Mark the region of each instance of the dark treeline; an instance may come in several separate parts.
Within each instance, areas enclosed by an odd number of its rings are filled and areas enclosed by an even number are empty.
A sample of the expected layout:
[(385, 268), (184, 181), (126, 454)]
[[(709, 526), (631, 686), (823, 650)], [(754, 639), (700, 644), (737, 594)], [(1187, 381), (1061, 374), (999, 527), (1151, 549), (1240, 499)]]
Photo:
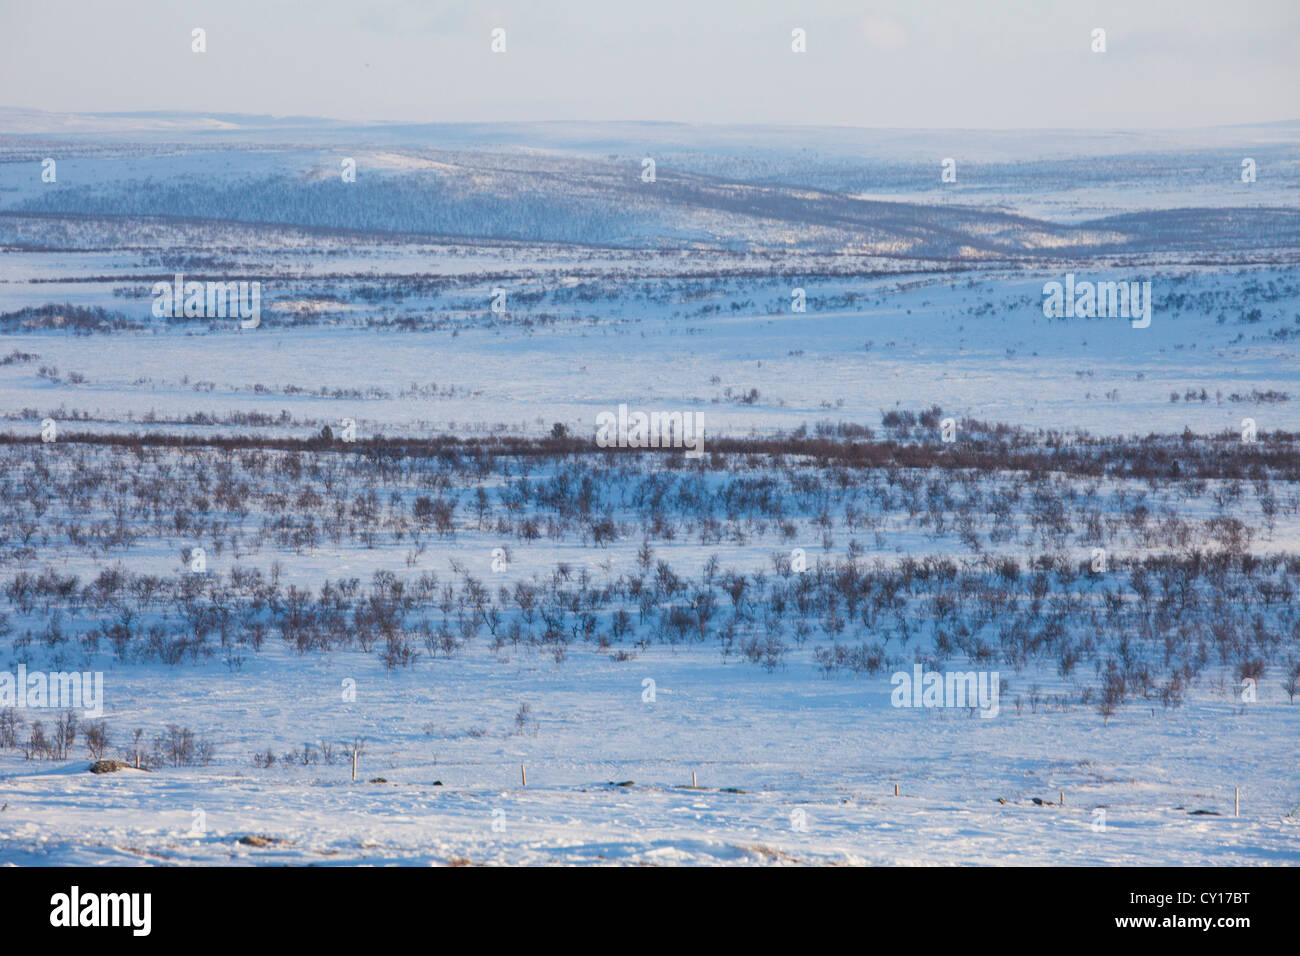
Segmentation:
[[(1239, 433), (1161, 435), (1119, 438), (1050, 432), (1040, 433), (967, 419), (959, 422), (959, 440), (945, 444), (938, 439), (939, 411), (886, 413), (882, 438), (866, 425), (831, 423), (763, 437), (707, 436), (708, 455), (689, 465), (703, 469), (728, 469), (736, 456), (762, 456), (770, 466), (781, 467), (786, 458), (803, 458), (817, 465), (853, 468), (934, 468), (952, 470), (1051, 472), (1081, 476), (1171, 480), (1196, 479), (1256, 480), (1265, 476), (1284, 481), (1300, 481), (1300, 432), (1261, 432), (1257, 442), (1243, 442)], [(599, 448), (591, 438), (572, 436), (562, 424), (548, 437), (492, 436), (366, 437), (350, 443), (322, 436), (202, 435), (150, 432), (127, 434), (68, 432), (59, 435), (59, 444), (151, 448), (297, 451), (357, 456), (375, 464), (415, 458), (572, 457), (664, 456), (680, 468), (685, 460), (680, 450)], [(0, 446), (41, 444), (40, 433), (20, 434), (0, 433)]]

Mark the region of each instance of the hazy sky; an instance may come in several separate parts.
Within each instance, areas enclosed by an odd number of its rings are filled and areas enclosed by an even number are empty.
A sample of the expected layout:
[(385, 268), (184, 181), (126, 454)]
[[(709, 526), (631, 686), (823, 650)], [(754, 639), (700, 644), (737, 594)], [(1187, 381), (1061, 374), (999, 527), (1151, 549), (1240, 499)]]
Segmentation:
[[(481, 121), (544, 119), (794, 123), (904, 127), (1183, 127), (1300, 118), (1300, 0), (1128, 0), (1121, 2), (1034, 0), (796, 0), (545, 0), (506, 2), (463, 0), (79, 0), (0, 0), (0, 105), (59, 111), (182, 110), (314, 115), (366, 120)], [(207, 53), (190, 52), (193, 27), (207, 29)], [(1106, 28), (1107, 53), (1090, 52), (1092, 28)], [(507, 53), (490, 53), (490, 31), (505, 28)], [(791, 29), (807, 30), (807, 53), (791, 53)]]

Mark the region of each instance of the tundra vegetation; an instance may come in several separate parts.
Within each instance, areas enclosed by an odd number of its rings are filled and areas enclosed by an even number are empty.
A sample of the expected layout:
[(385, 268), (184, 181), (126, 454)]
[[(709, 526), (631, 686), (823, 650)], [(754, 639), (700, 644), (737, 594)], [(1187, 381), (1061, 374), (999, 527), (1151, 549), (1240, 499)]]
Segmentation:
[[(539, 439), (294, 439), (64, 434), (56, 445), (11, 438), (0, 441), (0, 638), (10, 662), (55, 670), (146, 665), (216, 665), (233, 676), (273, 641), (299, 655), (372, 654), (389, 670), (430, 667), (460, 655), (544, 655), (560, 668), (576, 652), (627, 661), (654, 645), (713, 647), (722, 658), (765, 669), (800, 667), (812, 678), (839, 679), (925, 664), (997, 669), (1012, 681), (1017, 707), (1089, 708), (1105, 718), (1134, 700), (1174, 709), (1200, 680), (1273, 680), (1293, 701), (1300, 681), (1300, 606), (1293, 591), (1300, 555), (1281, 546), (1300, 525), (1300, 436), (1274, 432), (1251, 444), (1234, 435), (1097, 439), (962, 420), (960, 444), (937, 440), (941, 408), (884, 412), (879, 429), (843, 422), (766, 438), (711, 440), (708, 454), (693, 462), (679, 452), (603, 449), (559, 431)], [(78, 735), (95, 760), (114, 750), (107, 722), (30, 721), (11, 708), (0, 712), (0, 747), (21, 749), (29, 759), (71, 757)], [(174, 725), (155, 737), (116, 740), (128, 764), (179, 766), (211, 760), (213, 744)], [(304, 574), (301, 565), (362, 554), (374, 559), (368, 577)], [(1052, 668), (1070, 690), (1047, 699), (1014, 681)], [(333, 762), (334, 746), (324, 742), (281, 756), (284, 762)], [(547, 560), (559, 546), (582, 559)], [(531, 725), (525, 704), (517, 728)], [(276, 762), (270, 748), (255, 763)]]

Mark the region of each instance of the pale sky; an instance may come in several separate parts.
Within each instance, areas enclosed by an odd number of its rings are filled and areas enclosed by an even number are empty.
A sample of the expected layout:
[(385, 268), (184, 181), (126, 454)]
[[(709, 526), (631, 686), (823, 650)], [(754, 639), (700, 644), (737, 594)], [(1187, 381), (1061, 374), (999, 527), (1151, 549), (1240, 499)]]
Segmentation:
[[(518, 0), (509, 3), (456, 0), (0, 0), (0, 105), (63, 112), (164, 110), (288, 114), (380, 121), (646, 120), (938, 128), (1171, 128), (1300, 119), (1300, 0), (1060, 0), (881, 0), (875, 3), (834, 0)], [(206, 29), (207, 53), (191, 53), (191, 29)], [(1091, 30), (1106, 29), (1107, 53), (1091, 53)], [(807, 53), (791, 53), (791, 30), (807, 32)], [(490, 32), (505, 28), (507, 52), (492, 54)]]

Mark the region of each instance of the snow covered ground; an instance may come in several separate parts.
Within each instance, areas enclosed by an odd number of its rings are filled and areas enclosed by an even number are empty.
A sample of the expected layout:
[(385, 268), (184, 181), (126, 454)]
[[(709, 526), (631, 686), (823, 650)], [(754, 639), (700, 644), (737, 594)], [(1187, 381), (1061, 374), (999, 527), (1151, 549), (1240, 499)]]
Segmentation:
[[(741, 664), (721, 666), (712, 652), (651, 648), (628, 663), (576, 654), (559, 669), (542, 655), (512, 654), (509, 666), (470, 656), (387, 676), (372, 655), (346, 655), (323, 661), (270, 654), (234, 678), (218, 665), (155, 672), (127, 669), (107, 675), (116, 724), (170, 719), (217, 730), (224, 756), (210, 767), (89, 775), (85, 760), (54, 767), (0, 757), (4, 861), (26, 865), (163, 863), (438, 864), (464, 859), (477, 863), (706, 863), (1031, 864), (1295, 864), (1300, 858), (1300, 816), (1295, 757), (1300, 711), (1275, 689), (1248, 706), (1209, 685), (1174, 713), (1134, 705), (1108, 723), (1080, 708), (1016, 713), (1008, 697), (995, 720), (949, 710), (892, 708), (888, 678), (821, 680), (805, 658), (772, 675)], [(369, 737), (354, 784), (347, 756), (305, 767), (253, 769), (240, 757), (272, 742), (290, 746), (359, 734)], [(1037, 681), (1050, 696), (1059, 680), (1012, 675), (1012, 694)], [(513, 716), (527, 702), (537, 722), (518, 733)], [(357, 681), (356, 703), (340, 701), (345, 676)], [(252, 834), (284, 841), (263, 848), (238, 843)], [(655, 680), (655, 702), (642, 701), (646, 678)], [(1234, 786), (1241, 789), (1240, 817), (1234, 817)]]
[[(172, 328), (81, 337), (45, 332), (7, 334), (4, 347), (40, 356), (39, 360), (0, 368), (0, 403), (30, 429), (59, 409), (110, 422), (153, 416), (174, 422), (198, 412), (286, 412), (310, 427), (353, 417), (368, 434), (440, 434), (505, 426), (519, 433), (541, 434), (559, 420), (578, 433), (594, 433), (596, 415), (621, 403), (698, 411), (714, 434), (776, 431), (829, 419), (876, 424), (883, 409), (939, 405), (952, 414), (1037, 428), (1081, 429), (1100, 434), (1237, 430), (1242, 417), (1253, 417), (1262, 429), (1300, 430), (1295, 368), (1300, 356), (1300, 273), (1286, 268), (1148, 272), (1157, 301), (1149, 328), (1134, 329), (1126, 319), (1050, 320), (1042, 315), (1043, 283), (1064, 280), (1064, 271), (953, 277), (919, 276), (903, 284), (898, 279), (791, 280), (746, 295), (748, 310), (685, 318), (665, 317), (663, 307), (614, 302), (556, 325), (526, 326), (527, 310), (484, 326), (491, 284), (475, 289), (485, 308), (449, 328), (404, 333), (342, 326), (264, 327), (187, 333)], [(797, 280), (814, 301), (806, 313), (758, 312), (754, 298), (777, 301)], [(77, 298), (82, 290), (53, 283), (6, 296), (111, 306), (109, 298)], [(82, 385), (40, 378), (36, 371), (45, 364), (86, 377)], [(850, 291), (861, 298), (852, 308), (818, 306), (816, 299)], [(1170, 402), (1170, 393), (1208, 390), (1206, 402)], [(1292, 400), (1278, 404), (1250, 399), (1249, 395), (1288, 392)], [(27, 267), (22, 254), (2, 264), (8, 277)], [(1085, 269), (1078, 276), (1125, 277), (1125, 271)], [(333, 398), (330, 394), (371, 388), (381, 394)], [(1255, 324), (1241, 318), (1257, 303), (1265, 316)], [(757, 401), (741, 407), (733, 397), (758, 389)], [(1277, 292), (1270, 303), (1253, 292), (1272, 283)], [(433, 385), (437, 395), (411, 395), (411, 388)], [(1184, 296), (1187, 305), (1163, 306), (1168, 296)]]

